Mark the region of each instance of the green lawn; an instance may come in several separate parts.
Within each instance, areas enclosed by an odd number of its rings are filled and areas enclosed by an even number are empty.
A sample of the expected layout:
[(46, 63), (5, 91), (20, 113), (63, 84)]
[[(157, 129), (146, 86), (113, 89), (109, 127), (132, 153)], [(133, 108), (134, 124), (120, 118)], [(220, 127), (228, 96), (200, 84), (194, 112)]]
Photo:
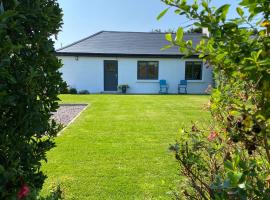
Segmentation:
[(46, 194), (55, 184), (60, 183), (64, 192), (66, 199), (76, 199), (80, 200), (91, 199), (97, 200), (100, 199), (105, 200), (110, 199), (114, 200), (139, 199), (170, 199), (168, 193), (171, 187), (175, 187), (178, 176), (177, 165), (172, 154), (168, 150), (169, 143), (174, 143), (176, 139), (179, 139), (179, 129), (184, 126), (188, 126), (192, 121), (206, 122), (210, 114), (202, 110), (203, 104), (207, 102), (209, 96), (183, 95), (68, 95), (61, 95), (62, 103), (88, 103), (90, 105), (73, 124), (66, 128), (56, 140), (57, 147), (52, 150), (48, 153), (48, 163), (43, 165), (43, 171), (49, 176), (41, 193)]

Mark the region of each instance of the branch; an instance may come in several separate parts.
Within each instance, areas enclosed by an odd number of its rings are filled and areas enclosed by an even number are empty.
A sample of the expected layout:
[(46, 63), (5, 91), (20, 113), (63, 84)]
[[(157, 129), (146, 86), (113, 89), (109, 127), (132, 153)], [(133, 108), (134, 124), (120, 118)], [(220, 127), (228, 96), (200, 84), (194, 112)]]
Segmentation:
[[(197, 176), (184, 164), (183, 160), (179, 157), (179, 161), (181, 162), (185, 169), (190, 175), (196, 179), (204, 186), (206, 190), (209, 193), (210, 197), (212, 192), (210, 187), (201, 179)], [(199, 190), (198, 190), (198, 186), (196, 185), (194, 185), (197, 190), (199, 191), (204, 199), (208, 200), (208, 199), (203, 193), (200, 188)], [(192, 183), (194, 184), (196, 181), (192, 178), (190, 176), (186, 176), (190, 178), (191, 178)]]
[(263, 137), (264, 145), (266, 153), (268, 160), (269, 164), (270, 162), (270, 152), (269, 148), (268, 139), (265, 131), (263, 131)]

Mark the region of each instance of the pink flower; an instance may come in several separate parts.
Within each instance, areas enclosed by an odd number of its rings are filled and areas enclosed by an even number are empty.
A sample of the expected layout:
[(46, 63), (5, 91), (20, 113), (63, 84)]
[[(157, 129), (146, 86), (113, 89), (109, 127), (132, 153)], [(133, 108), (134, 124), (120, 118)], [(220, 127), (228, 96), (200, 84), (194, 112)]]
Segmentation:
[(218, 134), (216, 131), (212, 131), (208, 137), (207, 137), (209, 141), (213, 141), (218, 135)]
[(18, 193), (17, 194), (18, 199), (23, 199), (27, 196), (30, 191), (29, 187), (25, 184), (20, 188), (20, 189)]

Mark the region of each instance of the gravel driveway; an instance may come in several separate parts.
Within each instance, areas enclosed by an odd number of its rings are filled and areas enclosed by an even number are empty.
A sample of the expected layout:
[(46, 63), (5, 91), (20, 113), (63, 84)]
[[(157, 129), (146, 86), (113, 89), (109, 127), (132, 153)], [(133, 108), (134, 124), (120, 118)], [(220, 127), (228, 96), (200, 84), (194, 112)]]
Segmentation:
[(87, 106), (87, 104), (60, 104), (58, 109), (57, 112), (54, 112), (52, 118), (56, 120), (56, 121), (64, 126), (66, 126), (74, 120)]

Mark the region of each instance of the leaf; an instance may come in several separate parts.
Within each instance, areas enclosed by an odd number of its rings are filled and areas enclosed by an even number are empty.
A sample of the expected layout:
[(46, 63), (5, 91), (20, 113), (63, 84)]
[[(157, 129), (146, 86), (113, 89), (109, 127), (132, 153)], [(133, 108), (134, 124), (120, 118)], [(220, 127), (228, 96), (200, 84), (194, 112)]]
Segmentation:
[(161, 51), (163, 51), (172, 47), (172, 45), (167, 45), (162, 48), (161, 47)]
[(230, 170), (234, 170), (233, 165), (230, 161), (225, 161), (224, 163), (224, 167)]
[(165, 35), (166, 40), (170, 42), (172, 42), (172, 35), (173, 34), (169, 33)]
[(241, 113), (235, 110), (233, 110), (229, 112), (230, 115), (235, 116), (239, 116)]
[(261, 53), (262, 53), (262, 49), (260, 49), (257, 53), (256, 58), (258, 59), (259, 58)]
[(186, 53), (186, 48), (184, 47), (179, 47), (179, 52), (184, 53)]
[(178, 28), (176, 35), (176, 40), (180, 42), (181, 41), (182, 41), (184, 33), (184, 31), (182, 27)]
[(192, 40), (187, 40), (189, 41), (186, 41), (187, 46), (191, 47), (193, 43)]
[(192, 6), (192, 7), (194, 10), (198, 10), (199, 7), (197, 3), (194, 3)]
[(239, 16), (243, 17), (244, 13), (244, 12), (240, 7), (236, 7), (238, 8), (236, 9), (238, 14), (239, 14)]
[(175, 14), (180, 14), (181, 10), (179, 9), (177, 9), (173, 12), (175, 12)]
[(193, 25), (199, 27), (201, 27), (201, 24), (199, 22), (195, 22)]
[(226, 5), (223, 5), (217, 9), (215, 13), (218, 14), (222, 13), (227, 10), (229, 9), (230, 5), (228, 4), (224, 4)]
[(157, 20), (159, 20), (167, 13), (170, 8), (167, 8), (164, 10), (158, 15)]
[(208, 3), (204, 0), (202, 1), (202, 5), (205, 9), (206, 8), (208, 7)]
[(4, 13), (0, 14), (0, 21), (3, 21), (7, 19), (16, 15), (16, 12), (11, 10), (7, 10), (9, 11), (5, 11)]
[(220, 14), (221, 12), (221, 18), (224, 22), (225, 21), (227, 14), (229, 10), (230, 6), (229, 4), (226, 4), (220, 7), (220, 8), (216, 10), (216, 14)]
[(218, 54), (216, 57), (216, 59), (220, 61), (226, 56), (227, 56), (227, 55), (226, 51), (225, 53)]

